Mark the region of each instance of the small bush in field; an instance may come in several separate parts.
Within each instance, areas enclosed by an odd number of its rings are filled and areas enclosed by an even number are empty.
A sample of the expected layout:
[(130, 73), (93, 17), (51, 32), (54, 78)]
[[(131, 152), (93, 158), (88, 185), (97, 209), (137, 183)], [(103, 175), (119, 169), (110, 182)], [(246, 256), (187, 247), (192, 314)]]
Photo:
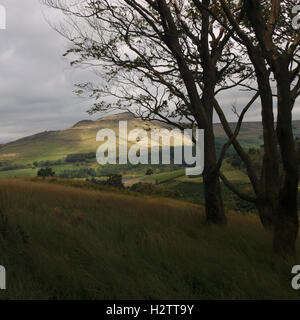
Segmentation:
[(119, 188), (124, 188), (124, 186), (122, 180), (122, 175), (118, 174), (113, 174), (109, 176), (106, 182), (106, 184), (107, 184), (114, 187)]
[(146, 171), (146, 175), (153, 175), (153, 173), (154, 173), (152, 169), (149, 169)]
[(51, 177), (49, 176), (53, 177), (55, 174), (55, 172), (51, 169), (53, 168), (46, 167), (48, 168), (44, 168), (40, 169), (37, 173), (37, 176), (42, 177), (43, 177), (44, 180), (47, 177)]

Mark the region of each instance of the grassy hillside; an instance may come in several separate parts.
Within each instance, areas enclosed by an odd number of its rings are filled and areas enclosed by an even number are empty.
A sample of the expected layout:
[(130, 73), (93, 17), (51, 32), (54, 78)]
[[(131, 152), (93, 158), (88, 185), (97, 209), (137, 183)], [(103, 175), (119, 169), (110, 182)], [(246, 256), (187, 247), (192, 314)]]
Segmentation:
[(229, 212), (229, 228), (208, 227), (204, 222), (203, 208), (198, 205), (168, 199), (141, 197), (102, 191), (94, 191), (41, 182), (25, 181), (18, 179), (0, 179), (0, 263), (7, 268), (7, 291), (0, 291), (0, 299), (118, 299), (272, 299), (300, 298), (299, 293), (290, 288), (291, 266), (294, 262), (279, 262), (270, 254), (271, 236), (262, 229), (256, 217), (249, 215), (243, 217)]
[[(100, 129), (109, 128), (115, 131), (117, 137), (117, 141), (123, 141), (122, 136), (119, 140), (118, 134), (119, 121), (127, 120), (129, 130), (138, 128), (142, 128), (148, 131), (151, 129), (172, 129), (172, 127), (157, 121), (143, 121), (135, 117), (129, 113), (122, 113), (101, 118), (95, 121), (87, 120), (81, 121), (70, 128), (60, 131), (50, 131), (23, 138), (5, 145), (0, 145), (0, 178), (11, 178), (29, 176), (35, 176), (39, 168), (48, 166), (52, 167), (57, 175), (72, 171), (71, 176), (77, 175), (73, 171), (79, 171), (83, 168), (89, 168), (95, 170), (99, 170), (97, 174), (99, 176), (115, 173), (122, 174), (126, 179), (130, 178), (136, 178), (140, 181), (164, 183), (179, 177), (178, 170), (183, 168), (183, 166), (165, 165), (151, 166), (153, 165), (105, 165), (100, 167), (96, 161), (96, 151), (101, 143), (96, 141), (96, 137), (97, 133)], [(256, 150), (263, 143), (262, 136), (262, 127), (260, 122), (244, 122), (239, 135), (239, 140), (246, 150), (255, 148)], [(218, 153), (227, 139), (223, 130), (221, 124), (215, 124), (214, 127), (216, 138), (216, 147)], [(294, 132), (295, 136), (300, 136), (300, 121), (294, 121)], [(229, 175), (230, 179), (234, 178), (237, 170), (225, 170), (225, 174)], [(148, 177), (143, 177), (149, 167), (154, 171), (155, 175)], [(229, 157), (235, 154), (232, 147), (227, 152), (226, 156)], [(79, 155), (79, 161), (69, 161), (68, 157), (73, 157)], [(231, 127), (234, 128), (236, 124), (231, 122)], [(236, 162), (241, 160), (237, 157)], [(82, 178), (79, 173), (78, 178)], [(173, 151), (170, 152), (172, 157)]]
[[(242, 125), (240, 131), (239, 136), (238, 136), (241, 141), (246, 147), (250, 147), (254, 145), (264, 144), (263, 143), (263, 138), (262, 140), (263, 132), (263, 128), (261, 122), (248, 122), (244, 121)], [(214, 130), (216, 137), (221, 138), (226, 138), (223, 128), (221, 124), (214, 124)], [(294, 120), (293, 123), (293, 131), (295, 136), (298, 137), (300, 136), (300, 120)], [(230, 127), (232, 128), (233, 132), (237, 123), (230, 123)]]
[(109, 128), (115, 131), (117, 138), (118, 138), (119, 121), (124, 120), (128, 120), (128, 131), (138, 128), (142, 128), (146, 130), (150, 128), (169, 128), (170, 126), (165, 125), (156, 121), (152, 122), (145, 122), (139, 119), (134, 118), (130, 113), (122, 113), (117, 115), (104, 117), (94, 121), (81, 121), (66, 130), (56, 131), (50, 131), (41, 133), (20, 139), (16, 141), (9, 143), (0, 148), (0, 161), (26, 164), (34, 161), (51, 160), (57, 160), (62, 159), (69, 154), (78, 153), (96, 152), (97, 148), (99, 147), (100, 143), (96, 141), (96, 137), (97, 133), (100, 129)]
[[(100, 142), (96, 142), (96, 135), (99, 130), (105, 128), (114, 129), (118, 138), (118, 128), (120, 120), (128, 120), (128, 131), (139, 127), (148, 130), (158, 128), (171, 128), (170, 126), (156, 121), (146, 122), (133, 117), (130, 113), (122, 113), (117, 115), (107, 116), (94, 121), (83, 120), (79, 122), (75, 125), (65, 130), (43, 132), (38, 134), (23, 138), (5, 145), (0, 145), (0, 163), (29, 164), (35, 161), (56, 160), (64, 159), (68, 154), (96, 152)], [(257, 147), (263, 143), (262, 136), (262, 127), (260, 122), (245, 122), (242, 126), (239, 137), (241, 143), (246, 149), (252, 147)], [(221, 124), (215, 124), (214, 128), (217, 141), (217, 149), (221, 149), (222, 144), (228, 140), (222, 128)], [(300, 121), (294, 121), (294, 132), (295, 136), (300, 136)], [(235, 128), (236, 123), (231, 123), (232, 128)]]

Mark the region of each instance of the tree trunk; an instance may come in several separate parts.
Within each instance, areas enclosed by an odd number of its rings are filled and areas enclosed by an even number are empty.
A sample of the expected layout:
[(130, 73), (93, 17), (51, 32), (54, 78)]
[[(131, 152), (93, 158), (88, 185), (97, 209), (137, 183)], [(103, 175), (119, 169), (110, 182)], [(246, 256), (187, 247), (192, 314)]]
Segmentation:
[(273, 247), (274, 252), (283, 255), (294, 255), (296, 242), (298, 231), (298, 213), (297, 204), (298, 182), (298, 158), (295, 146), (292, 125), (292, 114), (293, 100), (291, 96), (288, 67), (289, 63), (287, 56), (283, 55), (279, 62), (275, 76), (277, 82), (278, 102), (278, 116), (277, 133), (283, 165), (283, 181), (280, 188), (278, 212), (276, 217), (274, 234)]
[(298, 225), (297, 208), (295, 198), (295, 192), (291, 192), (287, 191), (291, 188), (287, 188), (282, 190), (280, 197), (280, 205), (278, 209), (278, 213), (276, 218), (273, 242), (273, 252), (282, 256), (291, 256), (295, 255), (296, 243), (297, 236), (298, 232)]
[(261, 106), (262, 104), (261, 112), (263, 128), (264, 148), (264, 153), (263, 160), (260, 183), (260, 189), (257, 194), (258, 201), (257, 206), (262, 224), (266, 229), (270, 229), (274, 227), (275, 214), (279, 193), (279, 166), (277, 146), (277, 141), (273, 109), (273, 101), (272, 90), (270, 85), (269, 74), (265, 61), (260, 50), (258, 49), (253, 49), (250, 56), (255, 68), (259, 90), (260, 90)]
[(259, 199), (256, 205), (256, 207), (258, 211), (261, 222), (265, 229), (270, 230), (272, 230), (274, 226), (275, 215), (276, 209), (276, 204), (272, 203), (270, 200), (264, 199)]
[(205, 149), (204, 162), (204, 170), (203, 174), (204, 194), (205, 200), (206, 218), (208, 223), (212, 223), (220, 225), (226, 225), (227, 221), (224, 209), (222, 197), (221, 192), (221, 187), (218, 173), (216, 170), (216, 156), (214, 136), (212, 128), (206, 130), (205, 135), (205, 146), (209, 147)]
[[(202, 18), (201, 43), (201, 48), (199, 51), (201, 59), (201, 63), (203, 70), (203, 78), (202, 101), (205, 111), (207, 120), (205, 128), (205, 139), (204, 137), (205, 144), (204, 165), (203, 180), (207, 222), (221, 225), (225, 225), (227, 222), (224, 209), (221, 191), (221, 187), (219, 177), (219, 173), (217, 169), (217, 160), (215, 146), (215, 138), (213, 130), (213, 101), (215, 97), (215, 88), (217, 81), (217, 73), (216, 62), (212, 60), (209, 44), (209, 13), (206, 11), (202, 11), (201, 14)], [(206, 7), (210, 7), (211, 0), (204, 0), (203, 3)], [(198, 120), (198, 125), (201, 123)]]
[(221, 188), (219, 178), (216, 174), (214, 170), (210, 168), (205, 170), (203, 175), (204, 191), (205, 200), (206, 218), (208, 223), (212, 223), (220, 225), (226, 225), (227, 221), (224, 210), (222, 197), (221, 194)]

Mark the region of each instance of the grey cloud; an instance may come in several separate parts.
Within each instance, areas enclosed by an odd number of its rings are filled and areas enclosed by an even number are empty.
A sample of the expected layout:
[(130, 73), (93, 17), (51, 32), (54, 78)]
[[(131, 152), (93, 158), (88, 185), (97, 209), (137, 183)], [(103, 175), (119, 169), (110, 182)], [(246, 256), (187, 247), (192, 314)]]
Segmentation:
[[(97, 118), (101, 115), (90, 116), (85, 112), (93, 102), (78, 98), (72, 91), (74, 90), (73, 84), (94, 76), (90, 72), (83, 70), (75, 70), (71, 69), (67, 60), (62, 56), (68, 45), (66, 41), (50, 27), (45, 17), (51, 20), (59, 19), (59, 13), (49, 9), (41, 4), (39, 0), (0, 0), (0, 4), (5, 6), (7, 11), (7, 30), (0, 30), (0, 132), (0, 144), (28, 135), (47, 130), (65, 129), (81, 119)], [(220, 95), (222, 103), (225, 107), (226, 113), (231, 121), (235, 121), (236, 117), (231, 110), (232, 104), (236, 103), (237, 108), (241, 108), (250, 96), (237, 90)], [(246, 120), (260, 120), (259, 101), (253, 107), (246, 116)], [(294, 113), (296, 118), (300, 119), (300, 108), (299, 103)]]
[[(74, 71), (69, 66), (69, 62), (61, 56), (67, 48), (67, 42), (50, 27), (45, 18), (56, 19), (53, 11), (40, 4), (39, 0), (1, 0), (0, 3), (6, 7), (7, 15), (7, 29), (0, 31), (0, 107), (1, 114), (0, 123), (0, 144), (31, 134), (47, 130), (63, 129), (82, 119), (91, 118), (86, 112), (90, 105), (91, 101), (83, 100), (75, 96), (73, 84), (78, 82), (82, 79), (89, 77), (89, 71)], [(98, 115), (92, 118), (100, 117)]]

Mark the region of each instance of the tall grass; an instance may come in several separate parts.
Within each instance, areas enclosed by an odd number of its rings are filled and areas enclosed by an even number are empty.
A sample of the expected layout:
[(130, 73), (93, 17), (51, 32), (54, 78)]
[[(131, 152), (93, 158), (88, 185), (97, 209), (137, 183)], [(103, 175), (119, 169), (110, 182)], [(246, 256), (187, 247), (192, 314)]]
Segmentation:
[(4, 180), (0, 179), (0, 264), (7, 268), (7, 291), (0, 291), (0, 298), (5, 299), (267, 299), (276, 299), (299, 298), (300, 293), (292, 290), (290, 284), (292, 262), (277, 261), (271, 254), (271, 236), (263, 230), (255, 217), (229, 213), (229, 226), (225, 228), (212, 227), (205, 224), (202, 206), (169, 199), (132, 196), (110, 192), (87, 190), (60, 185), (18, 180)]

